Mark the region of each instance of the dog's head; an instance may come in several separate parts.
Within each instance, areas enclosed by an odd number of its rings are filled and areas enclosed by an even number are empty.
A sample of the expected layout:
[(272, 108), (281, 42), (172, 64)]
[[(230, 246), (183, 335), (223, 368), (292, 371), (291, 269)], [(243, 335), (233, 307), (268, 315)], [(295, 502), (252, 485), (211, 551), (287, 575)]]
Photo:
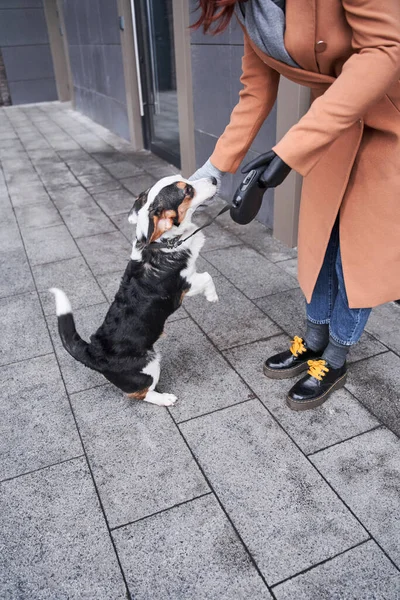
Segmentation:
[(167, 232), (171, 232), (171, 236), (180, 234), (185, 228), (185, 223), (190, 222), (190, 216), (198, 206), (214, 196), (216, 192), (216, 181), (213, 177), (192, 182), (185, 179), (180, 175), (174, 175), (160, 180), (150, 188), (138, 196), (129, 214), (128, 219), (130, 223), (137, 224), (136, 237), (147, 244), (154, 242)]

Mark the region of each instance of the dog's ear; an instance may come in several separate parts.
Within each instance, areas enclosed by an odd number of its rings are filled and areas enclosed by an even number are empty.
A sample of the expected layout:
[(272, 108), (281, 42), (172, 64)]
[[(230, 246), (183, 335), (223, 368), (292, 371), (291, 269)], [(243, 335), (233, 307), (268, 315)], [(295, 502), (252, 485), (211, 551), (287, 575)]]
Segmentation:
[(150, 187), (149, 189), (139, 194), (139, 195), (136, 199), (130, 212), (128, 216), (128, 220), (130, 224), (135, 224), (137, 223), (138, 215), (139, 210), (143, 207), (147, 200), (149, 191), (150, 191)]
[(176, 219), (177, 215), (175, 210), (167, 210), (159, 210), (152, 212), (149, 216), (149, 224), (147, 236), (146, 244), (150, 244), (160, 238), (165, 232), (170, 230), (173, 226)]

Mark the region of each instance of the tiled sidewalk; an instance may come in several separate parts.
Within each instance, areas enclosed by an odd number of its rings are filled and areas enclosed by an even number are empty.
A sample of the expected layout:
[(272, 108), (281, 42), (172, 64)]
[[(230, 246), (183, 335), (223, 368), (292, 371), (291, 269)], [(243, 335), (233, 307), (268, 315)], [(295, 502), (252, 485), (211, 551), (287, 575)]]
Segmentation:
[(58, 103), (0, 109), (0, 565), (0, 599), (34, 599), (237, 600), (339, 600), (400, 600), (400, 443), (395, 434), (400, 434), (400, 306), (392, 304), (375, 310), (363, 339), (351, 356), (352, 366), (347, 386), (317, 410), (297, 414), (285, 407), (285, 393), (291, 382), (267, 380), (262, 374), (262, 359), (288, 345), (289, 335), (302, 333), (303, 305), (295, 276), (297, 254), (276, 242), (262, 225), (236, 226), (225, 216), (206, 230), (207, 242), (198, 268), (213, 275), (221, 301), (213, 306), (202, 297), (189, 298), (168, 323), (160, 387), (177, 395), (180, 401), (170, 410), (127, 400), (97, 374), (74, 362), (60, 345), (49, 286), (62, 287), (71, 298), (79, 332), (88, 337), (101, 322), (130, 254), (132, 231), (126, 219), (135, 195), (174, 169), (150, 154), (133, 152), (129, 144), (64, 105)]

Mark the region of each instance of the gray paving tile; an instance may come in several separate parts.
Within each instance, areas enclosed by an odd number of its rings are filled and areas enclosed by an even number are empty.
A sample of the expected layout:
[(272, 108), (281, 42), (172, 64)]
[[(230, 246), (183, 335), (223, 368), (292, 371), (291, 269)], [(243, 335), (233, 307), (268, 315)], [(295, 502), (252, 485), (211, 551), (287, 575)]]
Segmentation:
[(203, 256), (199, 256), (196, 262), (196, 270), (198, 273), (207, 272), (213, 277), (216, 277), (220, 275), (216, 268), (210, 263)]
[(38, 298), (34, 292), (26, 294), (7, 298), (0, 299), (0, 364), (2, 365), (52, 352), (52, 348)]
[(10, 222), (6, 225), (0, 226), (0, 253), (5, 253), (19, 249), (23, 249), (23, 245), (15, 219), (14, 222)]
[(392, 353), (385, 353), (353, 365), (349, 372), (349, 376), (347, 380), (346, 386), (359, 400), (366, 407), (385, 425), (400, 436), (400, 358)]
[(122, 600), (127, 596), (117, 561), (85, 460), (80, 458), (2, 483), (0, 487), (0, 509), (2, 516), (0, 527), (0, 597), (5, 598), (39, 598), (44, 600), (61, 599), (80, 600), (84, 598), (110, 598)]
[(366, 329), (384, 344), (398, 354), (400, 354), (400, 305), (393, 303), (387, 303), (389, 304), (382, 305), (373, 309), (366, 327)]
[(23, 178), (37, 178), (34, 167), (32, 166), (31, 161), (27, 154), (23, 156), (21, 155), (17, 157), (5, 158), (1, 161), (4, 172), (5, 177), (5, 181), (10, 182), (12, 180), (16, 182), (15, 177), (17, 175)]
[(400, 574), (390, 561), (373, 541), (369, 541), (301, 575), (274, 588), (274, 593), (277, 600), (308, 600), (312, 599), (325, 600), (365, 600), (390, 599), (395, 600), (399, 598), (400, 584)]
[(111, 191), (93, 195), (94, 198), (107, 215), (127, 214), (133, 206), (135, 198), (129, 191), (122, 189), (119, 190)]
[(49, 148), (48, 149), (30, 150), (28, 153), (30, 158), (35, 165), (41, 165), (46, 163), (55, 164), (61, 162), (61, 160), (57, 153), (53, 149)]
[(96, 152), (92, 153), (93, 158), (101, 164), (104, 165), (111, 163), (124, 162), (126, 161), (126, 157), (117, 150), (112, 150), (108, 152), (107, 151), (103, 152)]
[(58, 154), (62, 160), (63, 160), (68, 164), (73, 163), (77, 164), (78, 162), (82, 164), (82, 161), (90, 161), (92, 160), (90, 155), (82, 149), (80, 147), (79, 149), (59, 151)]
[(272, 237), (271, 232), (262, 224), (257, 221), (254, 221), (245, 227), (240, 225), (236, 227), (236, 234), (242, 239), (244, 243), (252, 247), (273, 262), (274, 262), (297, 257), (297, 252), (294, 248), (289, 248), (278, 240)]
[(51, 197), (58, 209), (61, 211), (63, 210), (72, 204), (78, 204), (81, 202), (87, 201), (91, 199), (90, 195), (83, 187), (79, 186), (74, 186), (67, 188), (63, 188), (59, 190), (51, 190)]
[(123, 152), (127, 160), (131, 161), (131, 162), (147, 171), (149, 167), (154, 168), (158, 167), (163, 167), (168, 164), (168, 163), (159, 157), (151, 153), (147, 150), (133, 151), (129, 149)]
[(75, 176), (67, 168), (57, 171), (40, 175), (44, 184), (49, 191), (53, 189), (57, 190), (58, 189), (65, 187), (77, 186), (79, 183)]
[(348, 363), (351, 364), (363, 359), (372, 357), (387, 351), (385, 346), (378, 341), (372, 336), (368, 333), (364, 331), (358, 343), (351, 347), (348, 357)]
[(12, 203), (15, 207), (22, 206), (30, 204), (38, 204), (43, 203), (50, 202), (49, 197), (45, 189), (41, 183), (37, 182), (33, 182), (28, 184), (19, 186), (11, 187), (9, 191)]
[(400, 508), (400, 440), (391, 432), (384, 428), (380, 428), (321, 452), (313, 456), (311, 460), (332, 486), (396, 564), (400, 567), (400, 521), (398, 517)]
[[(203, 253), (207, 253), (210, 251), (242, 244), (241, 240), (234, 235), (220, 227), (215, 223), (213, 223), (203, 230), (206, 240), (205, 244), (202, 250)], [(193, 220), (199, 225), (202, 225), (210, 220), (210, 218), (208, 214), (204, 212), (197, 212)]]
[(151, 162), (146, 164), (145, 170), (152, 175), (158, 180), (158, 179), (180, 173), (179, 169), (173, 165), (168, 163), (158, 164), (154, 164)]
[[(56, 176), (60, 174), (70, 173), (68, 166), (62, 161), (58, 160), (47, 160), (37, 164), (35, 168), (37, 172), (41, 178), (47, 180), (45, 183), (46, 185), (52, 181), (52, 176)], [(56, 156), (58, 155), (55, 153), (53, 154)]]
[(291, 336), (298, 335), (304, 335), (305, 331), (306, 317), (306, 308), (304, 296), (300, 288), (299, 288), (260, 298), (255, 301), (255, 302), (265, 314), (269, 315), (275, 322)]
[(298, 263), (297, 258), (293, 258), (293, 259), (284, 260), (277, 263), (276, 262), (277, 266), (281, 268), (290, 275), (295, 278), (297, 278), (298, 270)]
[(162, 337), (159, 343), (162, 355), (161, 372), (159, 387), (160, 391), (171, 392), (177, 396), (179, 401), (173, 408), (174, 419), (179, 422), (254, 397), (250, 391), (193, 322), (189, 318), (168, 324), (165, 330), (166, 337)]
[(121, 233), (116, 231), (111, 233), (106, 233), (85, 238), (81, 238), (77, 240), (78, 245), (82, 253), (96, 276), (118, 270), (124, 271), (129, 260), (131, 251), (131, 245)]
[(13, 168), (5, 169), (5, 179), (8, 185), (10, 193), (18, 193), (21, 189), (29, 186), (35, 184), (35, 186), (40, 186), (40, 180), (38, 175), (35, 171), (33, 167), (29, 165), (25, 165), (21, 168)]
[[(209, 495), (134, 524), (114, 531), (113, 535), (132, 596), (138, 600), (148, 599), (150, 595), (153, 600), (163, 600), (167, 598), (192, 598), (198, 600), (208, 600), (215, 597), (219, 600), (246, 599), (264, 599), (272, 598), (236, 536), (232, 527), (213, 496)], [(150, 593), (148, 581), (152, 582)]]
[(269, 584), (274, 584), (340, 552), (367, 538), (367, 534), (306, 459), (279, 427), (258, 400), (251, 401), (181, 424), (180, 428), (227, 512)]
[(80, 394), (72, 394), (71, 399), (85, 447), (108, 520), (112, 528), (149, 515), (200, 495), (208, 491), (208, 487), (203, 477), (168, 413), (165, 409), (147, 403), (126, 399), (121, 392), (109, 384)]
[(118, 290), (121, 280), (124, 271), (117, 271), (98, 276), (97, 279), (99, 285), (102, 290), (110, 303), (114, 300), (115, 295)]
[(44, 203), (46, 204), (29, 205), (18, 207), (14, 210), (16, 215), (21, 229), (40, 228), (62, 224), (62, 221), (54, 205), (50, 203)]
[(91, 175), (98, 174), (102, 174), (106, 173), (101, 165), (98, 164), (95, 160), (91, 160), (89, 155), (85, 155), (88, 157), (86, 160), (72, 160), (68, 161), (68, 164), (73, 173), (77, 176)]
[(0, 367), (0, 388), (2, 396), (0, 426), (0, 480), (16, 476), (82, 454), (83, 451), (67, 399), (54, 354), (52, 354), (11, 365)]
[(50, 227), (39, 229), (27, 229), (22, 232), (28, 258), (32, 265), (36, 265), (71, 258), (79, 255), (79, 251), (75, 244), (73, 239), (64, 225)]
[(64, 150), (79, 150), (79, 146), (76, 142), (69, 138), (50, 138), (48, 135), (48, 140), (53, 149), (57, 151)]
[[(106, 380), (102, 375), (86, 367), (82, 364), (71, 357), (63, 347), (59, 336), (54, 304), (54, 314), (47, 317), (50, 332), (68, 393), (76, 392), (88, 389), (94, 386), (105, 384)], [(107, 302), (95, 306), (91, 306), (75, 310), (73, 312), (77, 330), (83, 339), (89, 341), (91, 336), (103, 322), (108, 308)], [(49, 297), (53, 296), (49, 293)]]
[(204, 296), (185, 298), (184, 307), (216, 345), (221, 349), (243, 344), (280, 333), (280, 329), (249, 300), (223, 277), (216, 277), (215, 283), (219, 299), (218, 303), (208, 303)]
[(1, 161), (5, 160), (25, 158), (27, 155), (24, 150), (23, 150), (19, 148), (13, 149), (14, 148), (1, 149), (0, 147), (0, 159)]
[(99, 193), (103, 191), (109, 191), (121, 188), (121, 186), (119, 182), (106, 172), (104, 171), (101, 173), (90, 174), (78, 176), (78, 179), (83, 186), (88, 189), (93, 193)]
[[(304, 295), (299, 287), (298, 289), (290, 290), (254, 300), (260, 309), (279, 325), (288, 335), (293, 336), (295, 335), (304, 336), (306, 325), (306, 308)], [(359, 342), (351, 348), (348, 358), (349, 363), (373, 356), (385, 351), (385, 347), (372, 337), (368, 333), (364, 332)]]
[(279, 336), (267, 341), (258, 342), (223, 352), (229, 361), (257, 395), (266, 407), (270, 410), (285, 430), (294, 440), (305, 453), (311, 453), (373, 428), (380, 424), (348, 391), (343, 389), (336, 392), (321, 406), (313, 410), (301, 412), (301, 413), (290, 410), (286, 403), (287, 393), (297, 379), (283, 380), (276, 380), (265, 377), (262, 370), (264, 361), (270, 356), (287, 348), (291, 342), (284, 336)]
[(108, 162), (105, 166), (108, 171), (117, 179), (122, 179), (144, 174), (144, 172), (141, 168), (130, 162), (119, 160), (115, 162)]
[(128, 218), (129, 210), (128, 212), (119, 214), (117, 215), (113, 215), (111, 220), (123, 234), (128, 240), (131, 243), (134, 237), (136, 229), (133, 225), (128, 222)]
[(35, 290), (28, 262), (27, 261), (25, 252), (23, 248), (18, 248), (4, 252), (0, 252), (0, 297), (10, 296), (14, 294), (18, 294)]
[(149, 174), (145, 173), (145, 174), (129, 178), (125, 178), (122, 183), (124, 187), (131, 191), (134, 196), (138, 196), (142, 192), (146, 190), (156, 183), (157, 178)]
[(222, 249), (211, 252), (206, 252), (205, 257), (224, 275), (249, 298), (255, 299), (266, 295), (273, 294), (297, 287), (297, 283), (296, 279), (286, 273), (276, 265), (267, 260), (252, 249), (245, 246), (237, 246), (232, 248)]
[(115, 227), (108, 217), (101, 211), (92, 198), (89, 196), (84, 199), (67, 201), (63, 202), (63, 207), (60, 211), (61, 215), (72, 235), (76, 238), (115, 231)]
[(71, 302), (73, 310), (92, 305), (104, 302), (104, 297), (99, 286), (82, 257), (78, 257), (59, 262), (55, 262), (32, 267), (33, 273), (42, 303), (45, 314), (53, 315), (55, 312), (54, 296), (47, 291), (51, 287), (56, 287), (64, 290)]

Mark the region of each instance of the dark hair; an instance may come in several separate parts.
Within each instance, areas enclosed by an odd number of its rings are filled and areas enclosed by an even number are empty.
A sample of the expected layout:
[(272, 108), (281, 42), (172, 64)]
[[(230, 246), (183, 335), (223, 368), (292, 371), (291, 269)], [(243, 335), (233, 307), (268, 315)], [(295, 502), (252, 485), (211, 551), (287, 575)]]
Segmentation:
[[(203, 28), (204, 33), (210, 32), (214, 35), (220, 33), (225, 30), (229, 23), (234, 12), (234, 5), (236, 4), (236, 0), (199, 0), (198, 4), (198, 8), (201, 12), (199, 19), (191, 26), (194, 29)], [(243, 2), (247, 0), (239, 0)]]

